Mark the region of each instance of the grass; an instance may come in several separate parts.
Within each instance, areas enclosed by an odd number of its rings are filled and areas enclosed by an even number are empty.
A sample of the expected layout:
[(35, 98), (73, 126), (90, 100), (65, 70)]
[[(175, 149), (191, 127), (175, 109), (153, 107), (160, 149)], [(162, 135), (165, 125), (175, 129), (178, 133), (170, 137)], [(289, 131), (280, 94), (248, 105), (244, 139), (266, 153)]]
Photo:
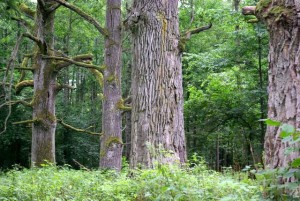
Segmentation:
[(155, 169), (130, 171), (126, 168), (119, 174), (112, 171), (105, 171), (95, 170), (91, 171), (70, 169), (68, 166), (61, 167), (47, 166), (43, 168), (23, 169), (15, 169), (8, 172), (0, 172), (0, 200), (15, 200), (30, 201), (34, 200), (41, 201), (56, 201), (67, 200), (90, 201), (94, 200), (113, 201), (151, 201), (157, 200), (161, 201), (168, 200), (173, 201), (222, 200), (236, 200), (240, 201), (247, 200), (261, 200), (261, 194), (258, 185), (255, 180), (248, 179), (247, 174), (243, 173), (234, 174), (230, 171), (223, 173), (208, 170), (202, 163), (191, 168), (181, 169), (175, 166), (159, 166)]

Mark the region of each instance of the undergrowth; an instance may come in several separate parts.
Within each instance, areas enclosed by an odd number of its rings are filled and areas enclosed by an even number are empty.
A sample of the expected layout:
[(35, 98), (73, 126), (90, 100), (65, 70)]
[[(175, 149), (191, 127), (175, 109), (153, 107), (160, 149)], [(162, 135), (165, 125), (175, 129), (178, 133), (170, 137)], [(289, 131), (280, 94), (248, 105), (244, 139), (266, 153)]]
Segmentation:
[(231, 172), (219, 173), (214, 171), (208, 170), (204, 164), (198, 164), (191, 168), (180, 168), (176, 166), (163, 166), (159, 165), (154, 169), (130, 171), (126, 168), (119, 174), (112, 171), (105, 171), (95, 170), (91, 171), (83, 170), (75, 170), (71, 169), (67, 166), (61, 167), (55, 167), (50, 165), (43, 168), (23, 169), (21, 170), (16, 168), (6, 173), (0, 171), (0, 200), (16, 200), (29, 201), (33, 200), (50, 201), (71, 200), (90, 201), (94, 200), (115, 201), (141, 201), (168, 200), (173, 201), (222, 200), (236, 200), (240, 201), (247, 200), (261, 200), (259, 188), (255, 180), (248, 179), (247, 174), (240, 173), (235, 175)]

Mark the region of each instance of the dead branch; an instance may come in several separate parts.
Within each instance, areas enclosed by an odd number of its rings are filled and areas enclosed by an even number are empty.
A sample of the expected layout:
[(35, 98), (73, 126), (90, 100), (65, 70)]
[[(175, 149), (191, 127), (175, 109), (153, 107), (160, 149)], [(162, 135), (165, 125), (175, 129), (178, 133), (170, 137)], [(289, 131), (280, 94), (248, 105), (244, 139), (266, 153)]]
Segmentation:
[(33, 20), (35, 16), (36, 12), (28, 7), (26, 4), (22, 3), (21, 3), (18, 8), (20, 8), (18, 9), (28, 17)]
[(255, 15), (256, 13), (256, 6), (246, 6), (242, 8), (242, 14), (245, 15)]
[(32, 71), (35, 69), (33, 68), (29, 68), (19, 67), (15, 67), (15, 69), (19, 70), (23, 70)]
[(28, 38), (35, 42), (39, 47), (41, 49), (43, 49), (42, 42), (42, 41), (38, 39), (38, 38), (34, 36), (29, 33), (24, 33), (23, 36)]
[[(93, 55), (91, 54), (84, 54), (82, 55), (78, 55), (74, 57), (70, 58), (65, 55), (62, 55), (64, 59), (65, 58), (78, 62), (91, 61), (93, 59)], [(71, 63), (67, 61), (64, 61), (57, 63), (57, 69), (59, 70), (65, 67), (67, 67), (72, 64), (73, 63)], [(61, 58), (61, 56), (57, 56), (55, 57)]]
[(109, 35), (108, 31), (105, 28), (101, 27), (101, 26), (97, 20), (86, 13), (74, 5), (73, 5), (69, 3), (64, 0), (53, 0), (56, 2), (69, 9), (73, 11), (79, 15), (94, 26), (104, 37), (108, 37)]
[(186, 39), (190, 39), (191, 35), (196, 34), (197, 34), (206, 30), (210, 29), (212, 27), (212, 23), (209, 23), (209, 25), (193, 29), (189, 30), (184, 33), (184, 38)]
[(30, 120), (26, 120), (18, 122), (14, 122), (11, 124), (15, 125), (22, 124), (37, 123), (41, 121), (37, 119), (32, 119)]
[(8, 103), (6, 103), (7, 105), (10, 104), (11, 105), (22, 104), (23, 106), (32, 107), (32, 104), (26, 101), (22, 100), (18, 100), (16, 101), (12, 101)]
[(28, 57), (29, 58), (33, 57), (33, 54), (24, 54), (24, 57)]
[[(10, 58), (7, 64), (6, 68), (6, 72), (2, 82), (3, 83), (5, 84), (1, 87), (3, 87), (5, 96), (5, 102), (10, 102), (11, 100), (11, 92), (14, 75), (14, 65), (19, 49), (19, 47), (22, 41), (23, 37), (23, 35), (20, 35), (18, 38)], [(4, 128), (0, 133), (0, 135), (6, 131), (7, 129), (7, 122), (11, 114), (11, 105), (8, 105), (8, 113), (4, 121)], [(5, 87), (6, 79), (10, 76), (10, 78), (8, 90), (6, 90), (6, 85)], [(0, 106), (0, 110), (2, 107), (4, 106)], [(9, 74), (10, 71), (10, 75)]]
[(95, 69), (90, 69), (90, 70), (95, 77), (98, 82), (98, 83), (102, 88), (103, 86), (103, 74), (97, 70)]
[(101, 136), (104, 134), (102, 133), (98, 133), (90, 131), (84, 129), (76, 128), (68, 124), (64, 123), (61, 119), (57, 119), (57, 122), (61, 124), (63, 126), (68, 129), (73, 130), (77, 132), (90, 134), (91, 135), (96, 135)]
[(77, 165), (79, 165), (80, 168), (87, 171), (92, 171), (86, 167), (74, 159), (73, 160)]
[(81, 62), (76, 61), (70, 58), (64, 57), (49, 56), (43, 55), (42, 58), (45, 59), (51, 59), (63, 61), (68, 62), (63, 64), (57, 66), (55, 70), (58, 71), (62, 69), (62, 68), (67, 66), (66, 64), (68, 63), (70, 66), (70, 64), (74, 64), (74, 65), (83, 67), (89, 69), (95, 69), (101, 72), (106, 68), (103, 67), (94, 65), (89, 63)]
[(16, 84), (15, 87), (16, 93), (17, 95), (20, 94), (20, 93), (24, 88), (29, 87), (33, 87), (34, 85), (34, 81), (32, 80), (26, 80), (22, 81)]
[(69, 85), (61, 84), (57, 84), (56, 91), (58, 92), (62, 90), (63, 89), (68, 89), (73, 90), (76, 88), (74, 87)]
[(24, 19), (15, 17), (11, 17), (11, 19), (18, 22), (28, 31), (30, 31), (33, 27), (29, 22)]

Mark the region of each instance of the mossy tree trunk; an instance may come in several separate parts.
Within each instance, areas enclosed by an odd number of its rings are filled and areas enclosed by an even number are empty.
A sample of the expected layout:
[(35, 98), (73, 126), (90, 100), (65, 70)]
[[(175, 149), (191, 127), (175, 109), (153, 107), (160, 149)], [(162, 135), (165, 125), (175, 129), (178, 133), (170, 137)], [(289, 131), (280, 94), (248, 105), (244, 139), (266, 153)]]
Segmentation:
[(54, 23), (55, 11), (51, 11), (47, 10), (54, 4), (51, 0), (47, 0), (43, 1), (38, 1), (37, 5), (35, 27), (35, 36), (38, 41), (36, 46), (33, 60), (34, 76), (34, 95), (32, 104), (33, 110), (32, 139), (31, 157), (32, 165), (39, 166), (47, 160), (52, 163), (55, 163), (55, 131), (56, 127), (55, 108), (56, 82), (56, 74), (54, 71), (54, 66), (51, 60), (46, 60), (41, 57), (44, 55), (52, 56), (54, 41)]
[[(269, 84), (268, 91), (269, 95), (268, 104), (268, 118), (280, 121), (281, 122), (290, 124), (298, 128), (300, 127), (300, 77), (299, 73), (300, 69), (300, 4), (299, 0), (274, 0), (270, 1), (264, 0), (265, 1), (260, 1), (256, 8), (256, 15), (266, 22), (270, 36), (270, 40), (269, 45), (270, 49), (269, 56)], [(280, 129), (277, 127), (268, 126), (265, 137), (265, 160), (266, 166), (270, 168), (287, 167), (293, 159), (300, 157), (300, 151), (299, 149), (288, 155), (284, 153), (285, 149), (290, 145), (286, 142), (282, 142), (280, 136)], [(297, 146), (299, 147), (299, 142)]]
[(107, 0), (106, 17), (106, 28), (108, 32), (108, 35), (105, 40), (105, 64), (106, 68), (103, 75), (104, 79), (103, 88), (103, 116), (102, 123), (103, 135), (101, 136), (100, 159), (100, 168), (106, 168), (119, 170), (121, 169), (122, 147), (121, 116), (120, 103), (122, 103), (121, 90), (121, 26), (121, 0)]
[(157, 0), (151, 2), (144, 0), (134, 0), (132, 6), (130, 15), (127, 20), (126, 23), (132, 32), (133, 40), (133, 57), (132, 80), (132, 120), (131, 153), (130, 166), (133, 168), (140, 166), (146, 168), (153, 167), (156, 162), (161, 163), (184, 163), (186, 160), (186, 154), (184, 130), (183, 115), (183, 98), (182, 81), (181, 54), (178, 47), (179, 40), (178, 15), (178, 0), (171, 1)]

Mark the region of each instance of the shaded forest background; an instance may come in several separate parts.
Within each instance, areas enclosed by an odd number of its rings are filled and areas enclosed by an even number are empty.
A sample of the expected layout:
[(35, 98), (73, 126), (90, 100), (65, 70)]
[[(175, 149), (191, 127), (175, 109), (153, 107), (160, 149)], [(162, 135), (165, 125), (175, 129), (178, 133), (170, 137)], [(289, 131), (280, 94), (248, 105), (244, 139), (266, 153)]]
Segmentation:
[[(265, 119), (267, 106), (267, 57), (268, 35), (263, 25), (259, 23), (249, 23), (250, 17), (242, 16), (240, 8), (246, 5), (252, 5), (255, 1), (223, 0), (187, 0), (180, 3), (180, 27), (182, 32), (195, 27), (200, 27), (212, 23), (212, 28), (193, 37), (183, 45), (184, 105), (185, 130), (189, 157), (197, 155), (203, 157), (211, 168), (219, 170), (223, 167), (232, 166), (235, 170), (239, 170), (246, 166), (262, 162), (263, 142), (265, 127), (259, 119)], [(102, 107), (102, 96), (101, 89), (95, 77), (88, 70), (74, 66), (63, 70), (58, 77), (59, 83), (73, 86), (75, 89), (64, 89), (57, 95), (57, 117), (72, 125), (97, 132), (101, 131)], [(55, 48), (69, 55), (76, 55), (91, 52), (94, 56), (94, 63), (100, 66), (103, 62), (104, 39), (87, 23), (78, 16), (67, 9), (62, 8), (57, 11), (57, 21), (55, 25)], [(26, 167), (30, 167), (31, 125), (14, 125), (14, 123), (29, 119), (32, 113), (31, 109), (20, 105), (13, 105), (6, 132), (0, 135), (0, 168), (6, 169), (17, 163)], [(56, 156), (58, 165), (69, 164), (78, 169), (76, 161), (85, 166), (91, 168), (98, 168), (99, 154), (99, 137), (75, 132), (59, 125), (56, 132)], [(18, 37), (22, 31), (22, 27), (17, 22), (9, 20), (8, 16), (0, 13), (0, 41), (0, 78), (4, 76), (6, 64)], [(122, 87), (123, 97), (127, 97), (130, 92), (131, 61), (130, 48), (131, 43), (129, 33), (123, 32)], [(105, 1), (76, 1), (72, 2), (104, 23), (105, 13)], [(123, 124), (124, 160), (129, 158), (130, 138), (130, 132), (128, 124), (129, 113), (123, 113)], [(31, 52), (32, 44), (29, 40), (23, 40), (17, 62), (21, 67), (23, 55)], [(33, 89), (27, 88), (19, 94), (12, 92), (12, 100), (30, 99)], [(0, 126), (3, 130), (5, 119), (9, 112), (7, 107), (2, 107), (0, 114)], [(22, 75), (16, 71), (13, 79), (17, 81)], [(126, 9), (124, 3), (123, 18), (126, 19)], [(1, 105), (5, 98), (0, 95)], [(28, 73), (28, 79), (32, 76)]]

